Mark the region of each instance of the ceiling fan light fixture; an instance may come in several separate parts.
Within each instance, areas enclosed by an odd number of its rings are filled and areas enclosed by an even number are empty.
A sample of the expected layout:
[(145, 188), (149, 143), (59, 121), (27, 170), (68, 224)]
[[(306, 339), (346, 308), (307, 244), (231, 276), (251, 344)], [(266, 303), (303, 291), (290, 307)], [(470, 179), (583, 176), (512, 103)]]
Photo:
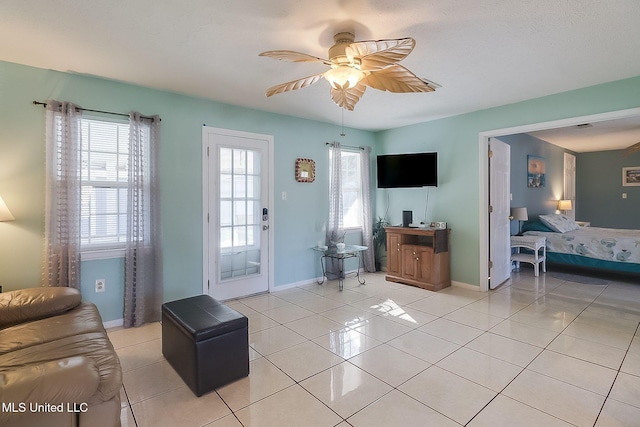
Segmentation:
[(348, 65), (339, 65), (330, 69), (323, 74), (324, 78), (328, 81), (333, 88), (339, 90), (346, 90), (355, 87), (366, 75), (366, 73)]
[(417, 76), (406, 68), (398, 64), (415, 48), (415, 40), (410, 37), (394, 39), (372, 40), (354, 42), (355, 37), (353, 33), (343, 32), (334, 36), (334, 44), (329, 50), (329, 60), (299, 52), (287, 50), (276, 50), (263, 52), (258, 55), (291, 62), (314, 62), (332, 67), (325, 72), (283, 83), (269, 88), (266, 92), (267, 97), (277, 94), (308, 87), (323, 78), (327, 80), (331, 87), (330, 93), (332, 101), (341, 108), (352, 110), (365, 92), (367, 87), (382, 91), (402, 93), (432, 92), (440, 86)]

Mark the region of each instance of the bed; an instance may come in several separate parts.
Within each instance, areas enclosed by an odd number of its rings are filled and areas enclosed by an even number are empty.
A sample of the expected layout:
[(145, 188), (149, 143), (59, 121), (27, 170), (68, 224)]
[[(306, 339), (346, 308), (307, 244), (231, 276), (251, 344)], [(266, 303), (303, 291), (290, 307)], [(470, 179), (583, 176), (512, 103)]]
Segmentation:
[(590, 227), (581, 227), (572, 220), (563, 215), (541, 215), (537, 220), (529, 221), (524, 224), (522, 230), (524, 235), (544, 236), (547, 240), (546, 246), (547, 260), (553, 263), (630, 273), (640, 274), (640, 230), (632, 230)]

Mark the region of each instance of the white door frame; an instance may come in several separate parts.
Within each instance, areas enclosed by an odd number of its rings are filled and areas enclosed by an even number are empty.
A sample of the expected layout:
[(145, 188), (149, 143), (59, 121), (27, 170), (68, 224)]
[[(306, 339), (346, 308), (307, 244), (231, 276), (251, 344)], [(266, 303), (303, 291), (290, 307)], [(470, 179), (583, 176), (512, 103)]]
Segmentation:
[[(268, 249), (268, 267), (269, 271), (268, 276), (268, 292), (273, 292), (274, 287), (275, 243), (275, 225), (274, 193), (273, 189), (274, 181), (274, 137), (270, 135), (253, 133), (213, 127), (207, 127), (210, 129), (214, 129), (217, 133), (237, 137), (266, 140), (269, 160), (268, 169), (268, 202), (269, 208)], [(209, 223), (208, 198), (210, 193), (209, 178), (209, 161), (207, 153), (207, 142), (203, 136), (202, 140), (202, 203), (203, 257), (203, 294), (209, 295), (209, 279), (210, 275), (209, 262), (209, 235), (208, 231)], [(205, 131), (203, 126), (203, 135)]]
[(538, 123), (480, 132), (479, 136), (479, 175), (478, 179), (479, 187), (479, 271), (480, 290), (484, 292), (488, 291), (489, 268), (488, 269), (489, 251), (488, 203), (489, 198), (488, 175), (489, 171), (487, 151), (489, 138), (502, 136), (577, 125), (582, 123), (621, 119), (640, 115), (640, 107), (610, 112)]
[[(563, 190), (563, 194), (562, 198), (571, 200), (573, 205), (571, 210), (566, 212), (565, 215), (575, 221), (576, 203), (576, 196), (575, 192), (576, 188), (576, 156), (570, 153), (565, 152), (563, 162), (564, 181)], [(568, 169), (567, 166), (572, 163), (573, 169)], [(567, 179), (568, 175), (570, 179)]]

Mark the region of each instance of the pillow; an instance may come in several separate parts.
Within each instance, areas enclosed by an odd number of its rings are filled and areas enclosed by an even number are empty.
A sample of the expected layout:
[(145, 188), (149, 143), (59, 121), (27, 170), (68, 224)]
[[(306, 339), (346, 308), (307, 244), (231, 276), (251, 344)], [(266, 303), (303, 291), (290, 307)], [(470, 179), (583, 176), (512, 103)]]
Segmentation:
[(531, 231), (550, 232), (556, 232), (546, 225), (537, 217), (536, 219), (524, 222), (522, 226), (521, 232)]
[(549, 215), (540, 215), (539, 218), (543, 223), (555, 231), (560, 233), (564, 233), (569, 231), (576, 230), (580, 228), (576, 222), (564, 215), (558, 214), (551, 214)]
[(53, 316), (60, 314), (72, 309), (81, 303), (81, 295), (79, 290), (66, 287), (38, 287), (23, 289), (0, 294), (0, 328), (2, 328), (25, 322)]

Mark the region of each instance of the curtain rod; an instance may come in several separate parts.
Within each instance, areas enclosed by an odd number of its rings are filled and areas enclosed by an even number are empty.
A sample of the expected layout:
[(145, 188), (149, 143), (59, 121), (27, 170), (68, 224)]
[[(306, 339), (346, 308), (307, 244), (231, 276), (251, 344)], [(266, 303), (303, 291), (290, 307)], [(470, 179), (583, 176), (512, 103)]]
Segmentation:
[[(84, 111), (114, 115), (122, 116), (125, 117), (129, 117), (129, 114), (123, 113), (114, 112), (98, 110), (79, 107), (77, 107), (79, 110)], [(45, 109), (47, 105), (47, 103), (45, 102), (33, 101), (34, 106), (35, 105), (42, 105)], [(148, 119), (151, 120), (155, 119), (153, 117), (141, 115), (140, 117), (144, 119)], [(162, 121), (161, 117), (159, 120)]]
[[(341, 148), (342, 147), (353, 149), (364, 150), (364, 147), (359, 146), (355, 146), (345, 145), (341, 144)], [(325, 145), (328, 145), (333, 146), (334, 143), (328, 142), (326, 142)]]

